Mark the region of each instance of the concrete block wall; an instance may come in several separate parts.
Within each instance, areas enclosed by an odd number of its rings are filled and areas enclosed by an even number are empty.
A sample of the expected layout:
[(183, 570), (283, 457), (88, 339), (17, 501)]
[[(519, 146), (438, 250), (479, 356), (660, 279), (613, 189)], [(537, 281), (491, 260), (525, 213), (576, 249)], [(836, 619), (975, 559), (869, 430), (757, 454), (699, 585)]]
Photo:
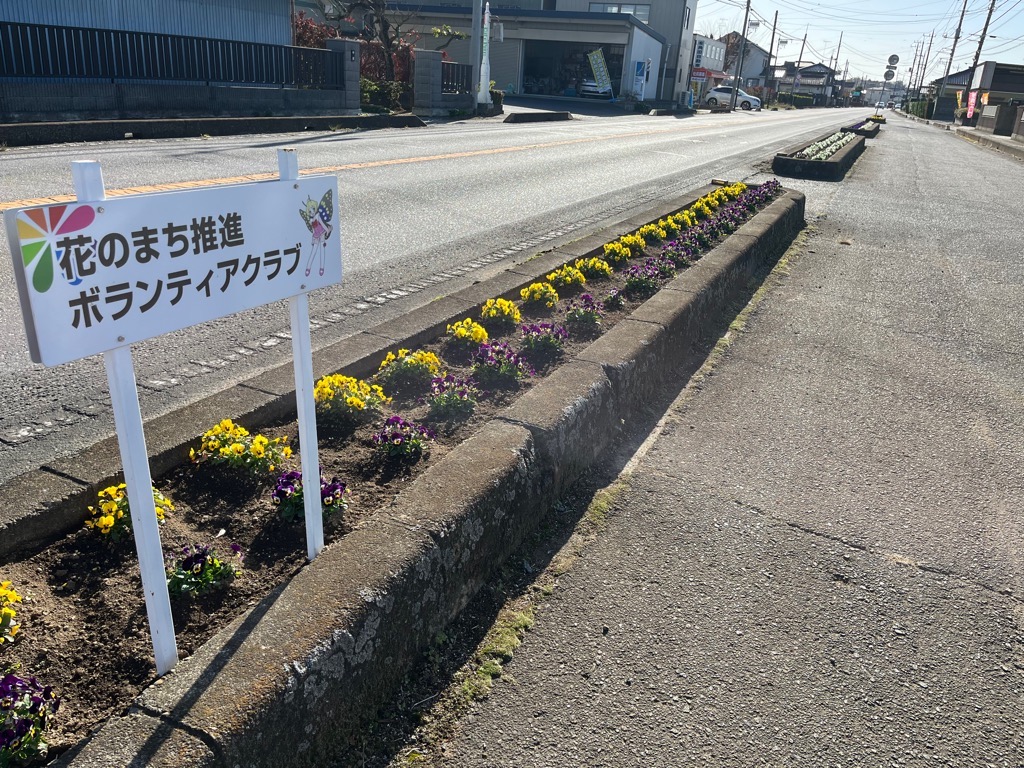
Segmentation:
[(462, 94), (444, 93), (442, 87), (442, 68), (443, 54), (439, 51), (415, 49), (413, 76), (413, 114), (425, 116), (447, 116), (455, 112), (471, 112), (475, 110), (475, 99), (473, 94)]

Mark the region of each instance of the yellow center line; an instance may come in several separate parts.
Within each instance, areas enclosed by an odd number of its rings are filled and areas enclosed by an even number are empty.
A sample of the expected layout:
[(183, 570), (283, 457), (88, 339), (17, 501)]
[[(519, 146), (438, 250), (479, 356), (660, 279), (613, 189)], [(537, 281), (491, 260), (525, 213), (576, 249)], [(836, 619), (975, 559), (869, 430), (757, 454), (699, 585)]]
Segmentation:
[[(648, 130), (597, 137), (590, 137), (491, 149), (346, 164), (305, 169), (300, 171), (300, 175), (311, 175), (425, 162), (459, 159), (551, 148), (617, 139), (664, 134), (686, 130), (685, 126), (668, 129)], [(136, 194), (203, 188), (215, 186), (278, 179), (277, 173), (258, 173), (250, 175), (168, 183), (106, 190), (106, 195), (110, 198)], [(72, 202), (77, 199), (75, 195), (56, 195), (8, 202), (0, 202), (0, 211), (18, 208)]]

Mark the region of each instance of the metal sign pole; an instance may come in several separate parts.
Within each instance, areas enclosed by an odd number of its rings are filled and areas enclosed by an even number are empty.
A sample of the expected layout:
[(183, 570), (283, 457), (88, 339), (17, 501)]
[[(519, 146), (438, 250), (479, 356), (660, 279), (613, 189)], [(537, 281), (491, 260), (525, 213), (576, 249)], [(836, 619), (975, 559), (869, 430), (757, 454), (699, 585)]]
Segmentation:
[[(304, 292), (289, 298), (295, 380), (305, 521), (308, 559), (313, 560), (324, 547), (322, 505), (320, 485), (320, 466), (318, 452), (310, 330), (309, 325), (308, 295)], [(298, 180), (298, 164), (296, 151), (292, 148), (278, 149), (279, 176), (281, 180)]]
[[(104, 358), (126, 484), (133, 530), (139, 561), (147, 613), (158, 675), (164, 675), (176, 666), (178, 657), (161, 543), (152, 490), (152, 482), (130, 344), (104, 352)], [(72, 172), (75, 192), (80, 202), (97, 202), (106, 199), (100, 164), (94, 161), (73, 161)]]

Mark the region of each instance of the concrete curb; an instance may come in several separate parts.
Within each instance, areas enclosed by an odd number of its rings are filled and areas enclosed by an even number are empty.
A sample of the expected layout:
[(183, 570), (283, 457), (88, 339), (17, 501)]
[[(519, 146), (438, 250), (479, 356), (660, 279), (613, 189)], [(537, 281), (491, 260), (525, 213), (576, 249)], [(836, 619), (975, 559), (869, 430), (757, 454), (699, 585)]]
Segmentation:
[(367, 130), (400, 127), (425, 127), (425, 123), (414, 114), (397, 115), (359, 115), (216, 118), (144, 119), (20, 123), (0, 124), (0, 142), (12, 147), (58, 143), (134, 139), (193, 138), (203, 135), (222, 136), (267, 133), (343, 130)]
[[(772, 162), (772, 171), (779, 175), (800, 178), (830, 181), (840, 181), (866, 147), (866, 138), (859, 135), (829, 158), (822, 160), (810, 160), (791, 156), (813, 142), (804, 142), (789, 148), (784, 152), (775, 155)], [(825, 134), (814, 141), (820, 140), (832, 134)]]
[[(347, 537), (331, 545), (287, 583), (219, 633), (158, 684), (143, 693), (126, 716), (111, 720), (75, 754), (64, 755), (55, 765), (75, 768), (321, 766), (330, 760), (332, 746), (357, 733), (365, 718), (390, 696), (418, 655), (541, 519), (547, 506), (575, 481), (644, 401), (637, 393), (648, 391), (696, 346), (699, 329), (730, 321), (729, 301), (749, 297), (757, 285), (756, 276), (778, 259), (803, 224), (804, 195), (789, 191), (591, 346), (576, 360), (558, 369), (421, 475), (383, 511)], [(685, 202), (644, 218), (648, 221), (685, 206)]]
[(573, 119), (572, 113), (566, 111), (554, 111), (550, 112), (514, 112), (507, 115), (503, 122), (508, 123), (543, 122), (569, 120)]

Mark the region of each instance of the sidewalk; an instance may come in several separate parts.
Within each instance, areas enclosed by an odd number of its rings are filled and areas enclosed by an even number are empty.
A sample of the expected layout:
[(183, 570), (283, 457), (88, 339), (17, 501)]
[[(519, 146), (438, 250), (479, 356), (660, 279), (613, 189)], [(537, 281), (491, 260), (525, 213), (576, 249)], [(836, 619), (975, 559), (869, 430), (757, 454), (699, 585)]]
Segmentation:
[(1019, 544), (1024, 538), (1024, 319), (1018, 311), (1024, 275), (1019, 246), (1024, 166), (914, 122), (891, 121), (841, 184), (791, 182), (807, 194), (810, 228), (806, 245), (698, 393), (678, 399), (631, 474), (605, 532), (555, 590), (507, 671), (516, 682), (500, 683), (462, 726), (439, 765), (469, 768), (488, 766), (1019, 766), (1024, 764), (1024, 561)]

